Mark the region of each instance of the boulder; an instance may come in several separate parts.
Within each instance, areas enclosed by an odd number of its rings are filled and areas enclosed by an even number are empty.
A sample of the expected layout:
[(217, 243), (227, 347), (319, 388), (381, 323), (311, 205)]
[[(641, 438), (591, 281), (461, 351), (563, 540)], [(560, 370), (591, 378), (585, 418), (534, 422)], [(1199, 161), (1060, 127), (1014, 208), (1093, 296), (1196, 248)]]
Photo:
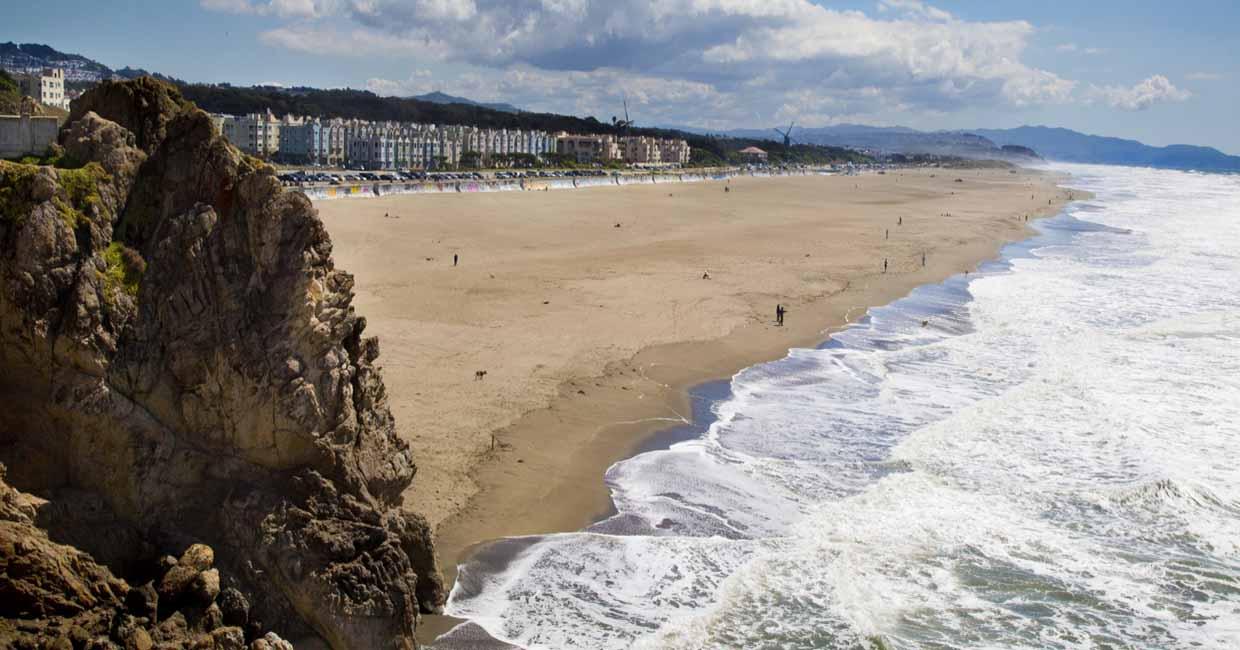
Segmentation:
[(178, 561), (179, 565), (191, 568), (197, 571), (205, 571), (211, 568), (214, 563), (214, 552), (209, 546), (200, 543), (196, 543), (187, 548)]
[[(150, 650), (155, 647), (246, 648), (244, 629), (225, 625), (223, 610), (211, 600), (187, 603), (180, 609), (168, 609), (163, 621), (156, 621), (158, 597), (153, 582), (133, 587), (79, 549), (51, 541), (44, 530), (34, 524), (41, 501), (14, 489), (6, 483), (4, 465), (0, 465), (0, 647), (21, 649), (50, 648), (123, 648), (127, 650)], [(218, 593), (219, 572), (214, 568), (196, 572), (189, 588), (191, 597), (202, 599), (208, 593)], [(180, 569), (194, 571), (193, 567), (177, 564), (168, 573)]]

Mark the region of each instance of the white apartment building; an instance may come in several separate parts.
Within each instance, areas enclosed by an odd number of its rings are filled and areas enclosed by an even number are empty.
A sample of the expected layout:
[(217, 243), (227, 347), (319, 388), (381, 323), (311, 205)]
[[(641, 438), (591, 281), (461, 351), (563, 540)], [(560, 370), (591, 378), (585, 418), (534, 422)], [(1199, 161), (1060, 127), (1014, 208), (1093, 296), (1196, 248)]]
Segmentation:
[(17, 81), (22, 95), (31, 97), (43, 105), (69, 110), (69, 100), (65, 92), (64, 81), (65, 83), (64, 70), (59, 68), (50, 68), (42, 70), (40, 74), (31, 74), (19, 75)]
[(659, 139), (660, 159), (663, 164), (674, 164), (685, 165), (689, 163), (691, 155), (691, 148), (687, 141), (682, 139)]
[(623, 159), (626, 163), (657, 164), (662, 162), (661, 155), (660, 141), (655, 138), (644, 136), (621, 137), (620, 141)]
[(565, 153), (584, 163), (620, 161), (646, 163), (684, 163), (688, 161), (688, 145), (682, 140), (665, 140), (644, 136), (620, 138), (610, 135), (553, 135), (542, 131), (507, 129), (490, 129), (468, 126), (309, 118), (287, 116), (280, 120), (268, 111), (244, 116), (212, 115), (216, 126), (224, 136), (246, 153), (296, 164), (310, 163), (331, 166), (354, 166), (369, 169), (430, 169), (459, 164), (463, 153), (476, 151), (485, 165), (499, 157), (516, 154), (542, 155), (553, 152)]
[[(216, 115), (212, 117), (223, 135), (233, 144), (246, 153), (263, 158), (269, 158), (277, 154), (280, 148), (280, 129), (283, 123), (268, 110), (264, 113), (257, 113), (244, 116)], [(285, 118), (289, 126), (300, 123), (292, 118)]]

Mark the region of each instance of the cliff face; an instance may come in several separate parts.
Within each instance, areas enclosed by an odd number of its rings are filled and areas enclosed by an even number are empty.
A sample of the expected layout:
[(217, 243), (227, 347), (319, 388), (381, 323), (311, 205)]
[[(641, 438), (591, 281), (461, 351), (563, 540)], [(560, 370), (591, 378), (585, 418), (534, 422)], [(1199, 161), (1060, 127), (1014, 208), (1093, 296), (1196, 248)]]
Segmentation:
[[(73, 170), (0, 164), (0, 437), (0, 459), (8, 463), (13, 484), (59, 503), (42, 521), (55, 538), (77, 545), (118, 570), (198, 540), (214, 547), (225, 577), (252, 595), (256, 615), (294, 638), (303, 623), (336, 648), (408, 647), (419, 612), (437, 610), (444, 597), (425, 522), (401, 509), (400, 494), (416, 471), (406, 446), (396, 435), (377, 368), (378, 342), (361, 337), (366, 322), (351, 309), (353, 277), (333, 267), (330, 241), (307, 198), (283, 191), (270, 168), (240, 153), (215, 132), (209, 118), (165, 85), (146, 78), (122, 83), (104, 82), (75, 103), (61, 140), (66, 157), (86, 165)], [(75, 503), (92, 503), (90, 525)]]

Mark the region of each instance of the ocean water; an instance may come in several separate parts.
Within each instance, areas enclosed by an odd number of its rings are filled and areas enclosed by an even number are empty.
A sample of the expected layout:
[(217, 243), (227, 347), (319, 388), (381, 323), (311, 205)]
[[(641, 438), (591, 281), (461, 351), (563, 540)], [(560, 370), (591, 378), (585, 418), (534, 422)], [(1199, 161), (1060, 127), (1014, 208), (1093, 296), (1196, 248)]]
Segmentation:
[(836, 335), (820, 349), (795, 349), (784, 359), (742, 370), (708, 408), (707, 426), (668, 448), (649, 451), (615, 464), (606, 475), (619, 514), (585, 532), (508, 540), (490, 561), (463, 566), (447, 612), (471, 620), (499, 640), (529, 648), (1240, 648), (1240, 177), (1127, 168), (1060, 166), (1097, 197), (1037, 224), (1038, 236), (1010, 247), (978, 273), (921, 288)]

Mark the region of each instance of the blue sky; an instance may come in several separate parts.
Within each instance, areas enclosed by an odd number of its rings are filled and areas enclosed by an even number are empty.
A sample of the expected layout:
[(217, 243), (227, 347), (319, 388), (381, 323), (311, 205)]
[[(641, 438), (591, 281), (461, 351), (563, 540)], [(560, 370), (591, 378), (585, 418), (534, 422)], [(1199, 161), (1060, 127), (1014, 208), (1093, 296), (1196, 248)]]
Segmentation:
[(638, 124), (680, 124), (710, 128), (763, 127), (792, 120), (810, 126), (848, 122), (935, 128), (1007, 127), (1043, 123), (1159, 144), (1206, 144), (1240, 155), (1235, 106), (1240, 105), (1239, 1), (1205, 0), (1174, 3), (1127, 0), (1017, 2), (886, 0), (836, 2), (793, 0), (197, 0), (101, 5), (71, 0), (43, 0), (10, 12), (0, 29), (0, 40), (44, 43), (118, 67), (141, 67), (194, 81), (351, 87), (401, 95), (437, 90), (481, 100), (507, 101), (524, 108), (611, 117), (626, 96)]

